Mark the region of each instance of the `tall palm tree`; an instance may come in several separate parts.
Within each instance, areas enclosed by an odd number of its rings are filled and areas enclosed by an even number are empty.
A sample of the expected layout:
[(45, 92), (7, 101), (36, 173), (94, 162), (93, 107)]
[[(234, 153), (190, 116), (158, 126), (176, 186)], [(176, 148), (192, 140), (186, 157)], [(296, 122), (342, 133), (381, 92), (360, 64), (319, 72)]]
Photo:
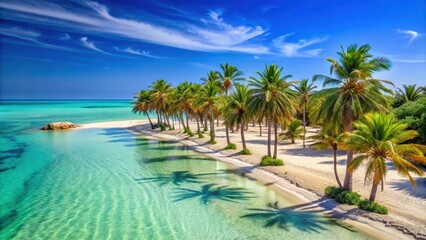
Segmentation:
[(407, 125), (400, 122), (396, 122), (393, 114), (381, 113), (370, 113), (355, 123), (356, 131), (349, 133), (345, 142), (347, 147), (357, 152), (358, 156), (353, 161), (350, 166), (351, 171), (357, 169), (365, 160), (367, 163), (365, 180), (372, 180), (372, 188), (369, 200), (374, 201), (376, 196), (378, 185), (381, 184), (383, 192), (384, 179), (387, 173), (388, 167), (386, 162), (391, 162), (396, 167), (398, 172), (401, 176), (408, 177), (411, 182), (415, 187), (416, 183), (410, 173), (420, 176), (424, 175), (423, 171), (415, 166), (412, 162), (419, 163), (426, 163), (426, 159), (423, 153), (426, 150), (424, 146), (413, 144), (403, 144), (408, 140), (415, 138), (418, 134), (413, 130), (407, 130)]
[(151, 110), (151, 103), (150, 92), (147, 90), (142, 90), (138, 92), (137, 92), (134, 97), (135, 100), (132, 103), (133, 107), (132, 111), (134, 112), (132, 113), (142, 113), (147, 116), (150, 123), (152, 130), (154, 127), (154, 126), (149, 115), (149, 111)]
[(339, 135), (340, 134), (335, 131), (331, 130), (322, 128), (320, 132), (318, 134), (310, 136), (309, 139), (311, 139), (315, 141), (311, 146), (317, 150), (321, 150), (332, 149), (333, 153), (334, 167), (334, 174), (339, 187), (343, 187), (343, 186), (338, 175), (337, 168), (337, 150), (341, 150), (345, 148), (343, 144), (340, 140)]
[(285, 80), (291, 77), (291, 75), (281, 76), (283, 69), (275, 65), (266, 66), (263, 72), (257, 72), (260, 78), (258, 79), (251, 77), (249, 82), (249, 86), (252, 87), (252, 95), (249, 101), (249, 111), (251, 114), (259, 116), (267, 120), (268, 128), (268, 156), (271, 157), (271, 132), (272, 124), (274, 123), (275, 142), (274, 143), (274, 153), (273, 158), (277, 158), (278, 129), (278, 125), (281, 121), (292, 118), (296, 111), (294, 104), (297, 98), (296, 93), (289, 88), (293, 83)]
[[(337, 52), (340, 58), (337, 60), (330, 58), (326, 59), (333, 64), (330, 66), (330, 73), (336, 77), (331, 77), (323, 75), (315, 75), (313, 80), (323, 80), (323, 87), (331, 87), (320, 91), (318, 94), (324, 99), (318, 109), (318, 114), (324, 118), (324, 124), (338, 126), (342, 126), (345, 132), (353, 132), (353, 122), (365, 113), (373, 110), (378, 111), (387, 111), (389, 104), (385, 95), (386, 93), (390, 94), (393, 92), (382, 84), (391, 82), (382, 80), (374, 79), (372, 75), (377, 72), (384, 70), (388, 70), (392, 64), (387, 58), (379, 57), (373, 57), (369, 52), (372, 48), (368, 45), (360, 45), (352, 44), (345, 50), (341, 46), (341, 52)], [(348, 169), (353, 159), (353, 150), (347, 150), (347, 168), (344, 183), (344, 188), (352, 191), (352, 172)]]
[(301, 122), (298, 120), (294, 120), (289, 123), (285, 132), (280, 134), (279, 137), (280, 140), (287, 139), (291, 139), (291, 143), (293, 144), (295, 143), (295, 139), (300, 138), (298, 139), (303, 139), (304, 137), (304, 133), (303, 135), (304, 130), (302, 126), (301, 127)]
[[(242, 72), (238, 70), (238, 68), (234, 66), (227, 63), (224, 65), (222, 64), (220, 65), (222, 72), (219, 72), (219, 77), (221, 81), (222, 88), (225, 93), (225, 97), (226, 96), (228, 95), (228, 91), (236, 81), (244, 80), (244, 78), (240, 77), (244, 74)], [(229, 127), (227, 123), (225, 123), (225, 129), (227, 144), (231, 144), (229, 136)]]
[(166, 81), (162, 79), (161, 79), (154, 81), (150, 88), (151, 88), (151, 94), (152, 104), (153, 108), (157, 110), (159, 116), (160, 122), (161, 123), (167, 123), (170, 128), (170, 123), (168, 122), (168, 118), (167, 111), (172, 101), (172, 97), (173, 89), (171, 84)]
[(310, 97), (314, 94), (316, 87), (313, 82), (309, 84), (309, 80), (308, 79), (304, 79), (300, 81), (294, 86), (300, 98), (300, 106), (302, 110), (303, 116), (303, 127), (304, 131), (303, 136), (303, 146), (305, 149), (306, 129), (306, 110), (307, 110)]
[(404, 89), (398, 88), (398, 91), (396, 92), (396, 96), (398, 100), (404, 103), (411, 101), (412, 102), (416, 101), (417, 99), (421, 97), (422, 92), (422, 88), (421, 87), (419, 88), (415, 86), (417, 85), (405, 85), (404, 83), (403, 88)]
[[(189, 120), (192, 102), (192, 98), (193, 94), (191, 87), (192, 87), (192, 84), (186, 81), (181, 83), (176, 87), (175, 95), (174, 93), (175, 103), (175, 108), (176, 108), (180, 111), (179, 116), (178, 115), (180, 121), (181, 121), (185, 131), (190, 131)], [(182, 113), (185, 113), (186, 117), (186, 126), (184, 121), (183, 120)]]
[(197, 96), (196, 105), (197, 107), (204, 108), (208, 109), (210, 116), (210, 143), (212, 144), (216, 144), (215, 140), (214, 119), (214, 107), (218, 105), (219, 103), (219, 98), (218, 96), (220, 92), (220, 88), (213, 82), (207, 82), (201, 89), (201, 90)]
[(232, 127), (235, 124), (239, 124), (240, 126), (241, 137), (243, 149), (247, 149), (246, 144), (245, 137), (244, 133), (245, 125), (249, 120), (250, 116), (248, 112), (248, 101), (250, 93), (248, 87), (244, 85), (238, 84), (235, 88), (235, 92), (231, 94), (226, 107), (225, 108), (225, 112), (224, 116), (225, 120), (225, 123)]

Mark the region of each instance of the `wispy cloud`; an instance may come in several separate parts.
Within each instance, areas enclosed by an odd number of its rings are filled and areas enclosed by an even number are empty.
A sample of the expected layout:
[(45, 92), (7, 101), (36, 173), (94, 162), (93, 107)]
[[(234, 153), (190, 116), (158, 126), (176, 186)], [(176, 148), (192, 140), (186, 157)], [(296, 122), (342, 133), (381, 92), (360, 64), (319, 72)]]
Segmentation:
[(54, 49), (68, 51), (73, 51), (72, 49), (47, 43), (44, 42), (39, 39), (42, 35), (41, 33), (35, 30), (31, 29), (25, 29), (20, 27), (12, 26), (0, 26), (0, 34), (3, 35), (10, 37), (15, 38), (22, 40), (23, 40), (28, 43), (26, 44), (22, 44), (18, 42), (5, 41), (12, 44), (35, 46), (36, 46), (44, 48)]
[(401, 34), (404, 34), (406, 38), (409, 38), (409, 43), (413, 42), (414, 40), (423, 35), (425, 35), (412, 30), (404, 30), (398, 29), (397, 32)]
[(290, 42), (285, 40), (290, 36), (295, 34), (294, 33), (290, 33), (290, 34), (283, 35), (273, 40), (273, 44), (284, 56), (291, 57), (312, 57), (317, 56), (321, 53), (322, 49), (318, 48), (312, 49), (305, 49), (309, 47), (309, 46), (323, 42), (328, 39), (327, 37), (321, 38), (315, 38), (307, 40), (303, 39), (301, 39), (296, 42)]
[[(197, 26), (193, 24), (185, 22), (179, 22), (180, 28), (169, 27), (160, 25), (150, 22), (113, 16), (105, 5), (90, 1), (81, 1), (68, 5), (42, 1), (36, 1), (23, 0), (18, 2), (4, 1), (0, 1), (0, 7), (6, 10), (7, 14), (3, 14), (2, 17), (56, 28), (94, 34), (102, 34), (102, 36), (111, 36), (115, 38), (119, 37), (138, 40), (151, 43), (178, 48), (199, 51), (215, 52), (220, 51), (229, 51), (251, 53), (257, 54), (269, 52), (269, 48), (249, 41), (268, 32), (260, 26), (233, 25), (224, 21), (220, 13), (215, 11), (210, 11), (208, 20), (204, 21), (204, 26)], [(160, 18), (155, 22), (162, 22)]]
[(94, 42), (92, 42), (88, 41), (88, 37), (82, 37), (80, 40), (83, 46), (87, 48), (95, 51), (101, 53), (109, 55), (111, 55), (111, 54), (106, 52), (102, 50), (95, 46)]
[(161, 58), (156, 56), (151, 55), (149, 51), (142, 50), (136, 49), (130, 47), (124, 48), (126, 49), (121, 49), (117, 47), (114, 47), (114, 49), (120, 52), (122, 52), (135, 55), (143, 56), (153, 58)]
[(207, 69), (212, 70), (210, 69), (215, 69), (215, 67), (214, 66), (202, 63), (192, 62), (190, 62), (189, 65), (191, 65), (191, 66), (203, 69)]
[(426, 59), (403, 59), (393, 58), (395, 59), (391, 59), (391, 61), (395, 62), (406, 63), (426, 63)]
[(71, 37), (68, 33), (64, 33), (60, 38), (60, 40), (67, 40), (71, 39)]

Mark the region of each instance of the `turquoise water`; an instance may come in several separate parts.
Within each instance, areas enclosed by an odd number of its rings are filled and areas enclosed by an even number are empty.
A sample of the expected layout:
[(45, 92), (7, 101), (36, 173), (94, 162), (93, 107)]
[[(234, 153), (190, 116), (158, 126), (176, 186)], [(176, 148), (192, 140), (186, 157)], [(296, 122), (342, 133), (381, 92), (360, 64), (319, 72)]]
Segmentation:
[(309, 205), (299, 206), (268, 187), (226, 164), (206, 158), (187, 148), (172, 142), (162, 142), (138, 136), (119, 128), (105, 129), (85, 129), (57, 132), (41, 132), (33, 129), (50, 121), (63, 120), (80, 123), (141, 118), (130, 113), (129, 103), (125, 101), (74, 101), (50, 102), (1, 102), (0, 109), (1, 118), (0, 161), (0, 239), (337, 239), (367, 239), (367, 236), (329, 218), (321, 213), (310, 210)]

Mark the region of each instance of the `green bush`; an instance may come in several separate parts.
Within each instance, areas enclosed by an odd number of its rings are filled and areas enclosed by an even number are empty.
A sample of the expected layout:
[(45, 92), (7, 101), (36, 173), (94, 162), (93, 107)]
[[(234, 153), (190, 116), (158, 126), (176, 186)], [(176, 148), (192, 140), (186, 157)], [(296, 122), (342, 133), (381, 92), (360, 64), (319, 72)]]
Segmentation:
[(343, 188), (341, 188), (333, 186), (327, 186), (325, 189), (325, 194), (331, 198), (336, 198), (338, 194), (340, 194), (342, 192), (346, 190)]
[(161, 131), (165, 131), (166, 130), (166, 126), (163, 124), (159, 124), (160, 128)]
[(335, 199), (336, 199), (337, 202), (346, 204), (351, 205), (357, 205), (360, 201), (360, 195), (357, 193), (355, 192), (343, 191), (337, 195)]
[(387, 214), (388, 212), (387, 208), (375, 202), (372, 202), (367, 199), (363, 199), (365, 200), (361, 200), (358, 205), (359, 208), (364, 210), (381, 214)]
[(325, 190), (325, 194), (331, 198), (335, 199), (337, 202), (346, 204), (351, 205), (356, 205), (361, 201), (360, 196), (358, 193), (354, 192), (350, 192), (343, 188), (339, 188), (334, 186), (327, 186)]
[(281, 159), (277, 159), (270, 157), (266, 155), (264, 156), (263, 156), (261, 161), (260, 166), (283, 166), (284, 164), (282, 160)]
[(228, 144), (227, 147), (226, 145), (224, 149), (227, 150), (231, 149), (236, 150), (237, 148), (236, 144), (232, 143)]
[(202, 131), (198, 131), (198, 133), (197, 133), (199, 138), (204, 138), (204, 135)]
[(245, 148), (239, 152), (242, 154), (245, 155), (251, 155), (251, 153), (249, 149)]
[(215, 140), (213, 140), (211, 141), (208, 142), (213, 145), (217, 143)]

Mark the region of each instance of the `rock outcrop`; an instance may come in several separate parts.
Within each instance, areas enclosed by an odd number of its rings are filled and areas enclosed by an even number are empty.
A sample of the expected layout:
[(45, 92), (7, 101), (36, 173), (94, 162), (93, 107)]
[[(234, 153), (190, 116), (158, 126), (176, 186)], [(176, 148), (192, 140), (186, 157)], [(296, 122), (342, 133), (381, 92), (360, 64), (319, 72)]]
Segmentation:
[(52, 122), (41, 128), (41, 130), (57, 130), (70, 129), (80, 127), (79, 125), (69, 122)]

